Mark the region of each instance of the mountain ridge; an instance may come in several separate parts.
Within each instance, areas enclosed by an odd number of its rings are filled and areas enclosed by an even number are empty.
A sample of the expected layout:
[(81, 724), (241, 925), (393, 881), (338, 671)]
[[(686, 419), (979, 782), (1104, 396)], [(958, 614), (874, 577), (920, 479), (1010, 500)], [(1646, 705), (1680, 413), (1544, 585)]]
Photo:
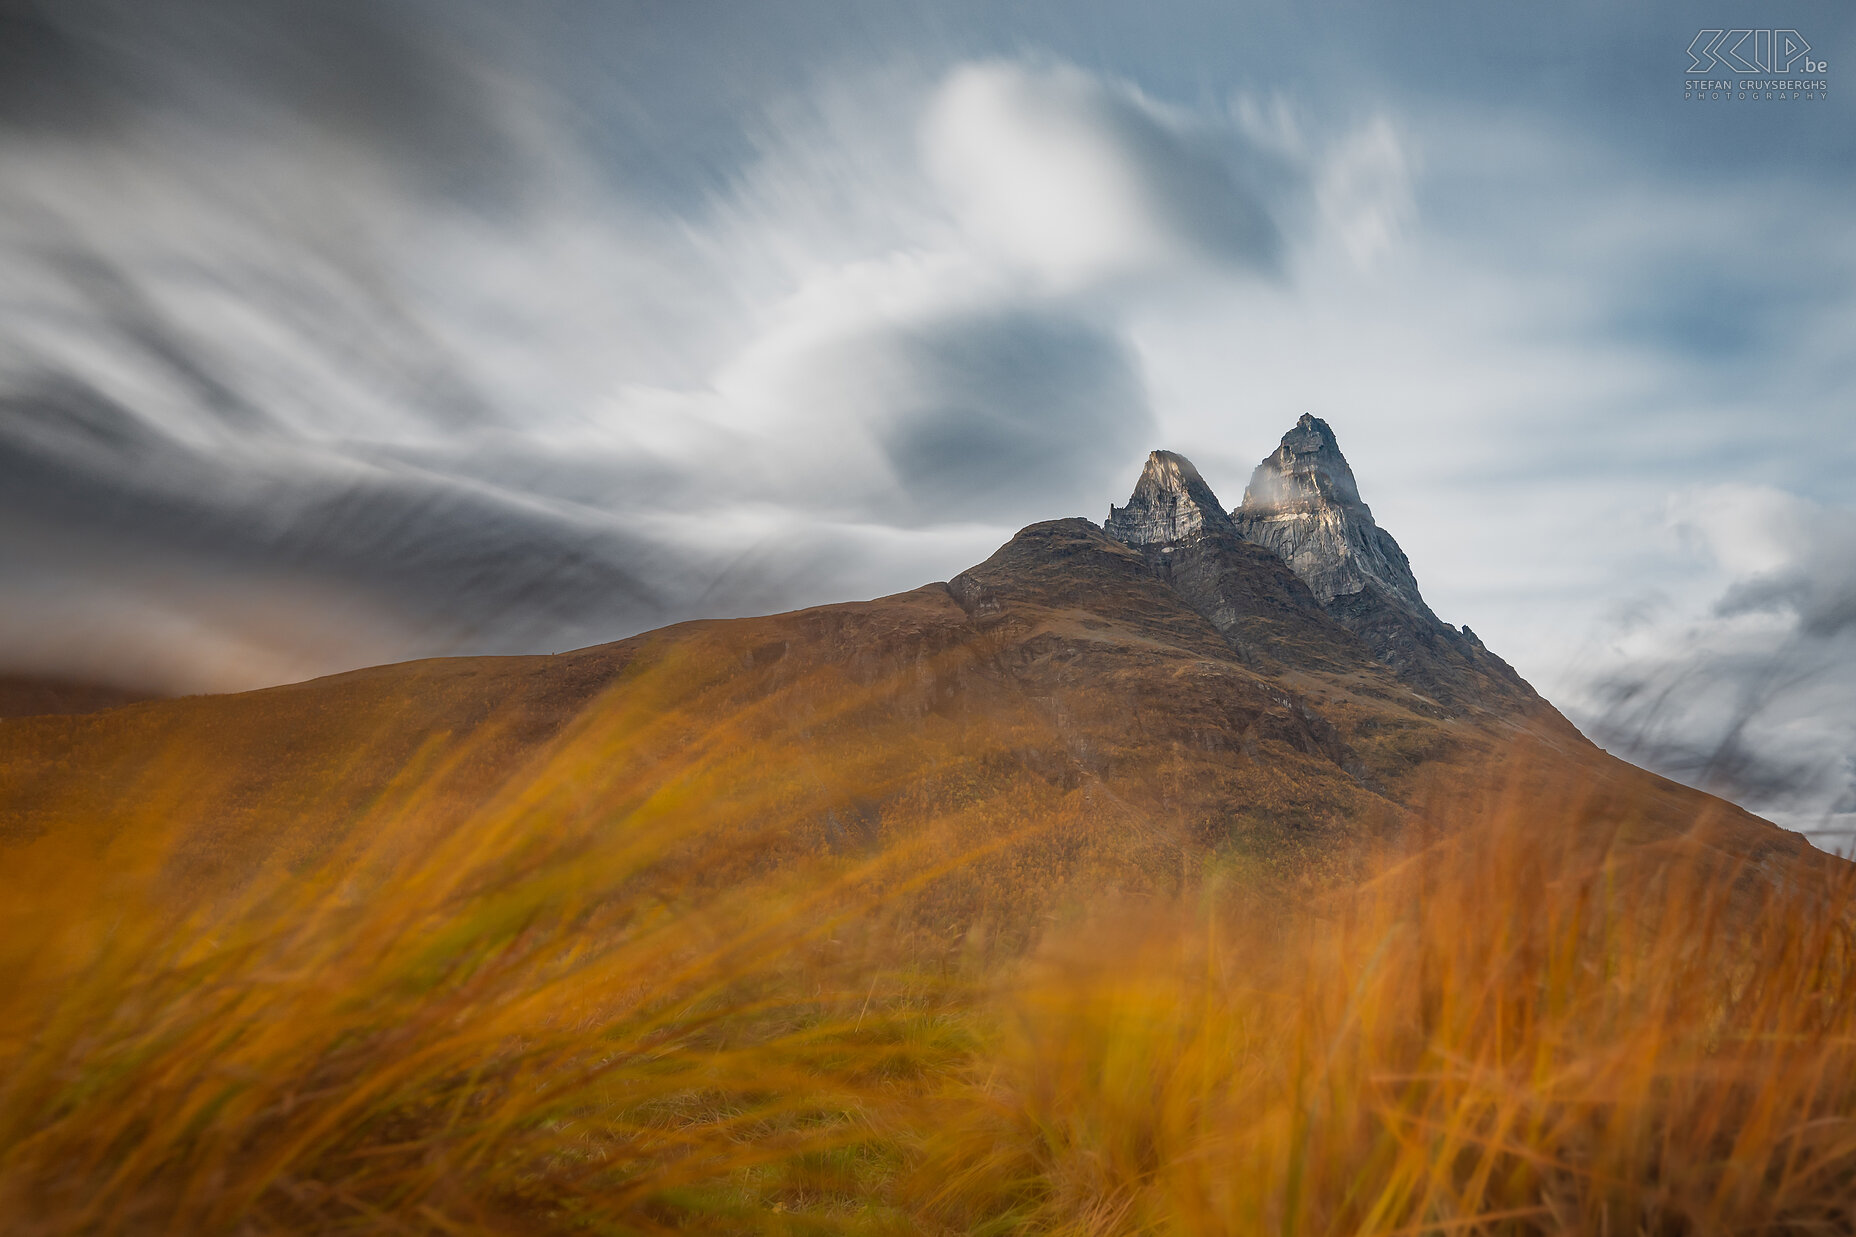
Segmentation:
[(1167, 450), (1151, 452), (1126, 507), (1112, 506), (1103, 530), (1143, 554), (1152, 570), (1167, 579), (1243, 653), (1266, 656), (1278, 644), (1258, 619), (1289, 616), (1311, 636), (1321, 630), (1323, 649), (1304, 639), (1298, 656), (1346, 661), (1349, 641), (1328, 628), (1338, 628), (1443, 709), (1535, 710), (1551, 707), (1507, 664), (1470, 632), (1440, 621), (1424, 600), (1404, 552), (1390, 534), (1377, 525), (1329, 425), (1305, 413), (1256, 468), (1239, 506), (1227, 512), (1189, 459)]
[[(161, 882), (187, 898), (236, 887), (266, 866), (313, 863), (363, 838), (416, 847), (464, 826), (489, 803), (536, 802), (614, 836), (673, 805), (695, 836), (756, 836), (763, 858), (884, 846), (949, 832), (950, 848), (993, 848), (985, 867), (944, 878), (969, 885), (945, 906), (1010, 907), (1021, 918), (1078, 883), (1162, 892), (1225, 855), (1320, 872), (1346, 868), (1375, 837), (1429, 820), (1436, 794), (1494, 794), (1513, 769), (1531, 765), (1538, 786), (1577, 787), (1601, 805), (1628, 804), (1633, 837), (1668, 838), (1711, 820), (1728, 864), (1808, 851), (1802, 841), (1702, 793), (1668, 783), (1601, 752), (1482, 645), (1367, 588), (1323, 602), (1279, 554), (1243, 537), (1189, 461), (1166, 452), (1112, 525), (1135, 545), (1080, 517), (1033, 524), (952, 580), (881, 598), (755, 618), (694, 621), (566, 654), (405, 662), (257, 692), (153, 701), (84, 716), (0, 719), (0, 845), (20, 860), (72, 851), (110, 870), (166, 838)], [(1543, 814), (1540, 828), (1586, 829)]]

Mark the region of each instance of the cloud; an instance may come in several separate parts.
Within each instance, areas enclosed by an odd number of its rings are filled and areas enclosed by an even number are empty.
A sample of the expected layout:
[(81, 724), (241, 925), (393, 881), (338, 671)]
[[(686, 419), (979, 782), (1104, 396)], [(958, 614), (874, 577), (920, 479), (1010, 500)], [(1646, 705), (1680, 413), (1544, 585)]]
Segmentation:
[(37, 0), (0, 0), (0, 127), (28, 134), (50, 131), (87, 131), (101, 126), (109, 112), (92, 51)]
[[(498, 74), (450, 40), (410, 41), (399, 12), (262, 3), (239, 13), (187, 0), (221, 19), (172, 29), (127, 13), (108, 26), (45, 24), (36, 37), (70, 42), (64, 73), (89, 80), (114, 109), (109, 137), (76, 127), (0, 144), (7, 209), (0, 259), (15, 295), (0, 307), (1, 570), (31, 586), (0, 608), (0, 662), (167, 688), (244, 686), (416, 653), (553, 649), (608, 639), (682, 617), (774, 609), (901, 588), (960, 569), (1029, 519), (1095, 508), (1154, 434), (1140, 367), (1113, 306), (1076, 283), (1059, 289), (977, 232), (920, 165), (919, 126), (963, 76), (927, 80), (884, 114), (826, 90), (809, 104), (767, 110), (756, 157), (713, 196), (668, 212), (625, 195), (545, 111), (545, 95), (497, 88)], [(1026, 70), (1025, 89), (1072, 110), (1071, 129), (1097, 125), (1129, 192), (1233, 192), (1181, 119), (1075, 70)], [(1180, 207), (1154, 216), (1180, 247), (1231, 248), (1238, 240)], [(137, 46), (152, 76), (130, 93), (99, 67)], [(331, 64), (330, 42), (355, 44), (353, 63)], [(505, 193), (481, 174), (528, 182)], [(1160, 134), (1158, 155), (1129, 146)]]
[(1621, 633), (1608, 664), (1597, 667), (1590, 682), (1590, 730), (1615, 751), (1728, 797), (1847, 850), (1856, 820), (1856, 602), (1856, 512), (1745, 483), (1694, 490), (1671, 503), (1671, 531), (1718, 569), (1715, 599), (1702, 609), (1668, 611)]
[[(0, 437), (0, 565), (14, 581), (38, 581), (42, 597), (72, 592), (56, 581), (74, 580), (80, 594), (126, 594), (147, 585), (165, 611), (184, 605), (186, 592), (172, 587), (171, 578), (212, 579), (213, 588), (200, 590), (201, 629), (221, 629), (233, 620), (217, 599), (241, 589), (255, 594), (289, 583), (288, 591), (327, 598), (346, 595), (378, 631), (396, 627), (393, 647), (443, 653), (464, 644), (558, 648), (662, 621), (665, 590), (675, 585), (662, 548), (599, 513), (577, 513), (449, 475), (307, 447), (268, 444), (260, 451), (204, 452), (162, 437), (95, 393), (68, 386), (3, 400), (7, 429)], [(145, 650), (127, 658), (136, 666), (155, 659)], [(342, 668), (302, 655), (322, 671)], [(318, 640), (320, 647), (348, 647), (340, 640)], [(112, 585), (100, 593), (88, 583), (106, 580)], [(108, 659), (87, 658), (91, 671)], [(18, 657), (22, 641), (5, 646)]]
[(901, 518), (1026, 523), (1062, 512), (1081, 495), (1115, 486), (1128, 456), (1152, 440), (1154, 427), (1131, 350), (1110, 332), (1081, 321), (1006, 306), (990, 313), (924, 324), (882, 341), (882, 355), (865, 378), (898, 391), (889, 408), (871, 403), (878, 419), (876, 435), (890, 469), (900, 482)]
[(1408, 142), (1384, 116), (1378, 116), (1344, 136), (1318, 165), (1313, 193), (1319, 210), (1346, 253), (1359, 265), (1368, 265), (1393, 248), (1416, 211), (1412, 193), (1413, 161)]
[(1135, 89), (1089, 76), (1067, 65), (1037, 68), (1005, 61), (965, 66), (950, 75), (930, 108), (923, 130), (928, 166), (966, 229), (1009, 261), (1022, 264), (1059, 287), (1212, 263), (1240, 270), (1275, 271), (1283, 258), (1284, 239), (1261, 199), (1244, 184), (1238, 156), (1246, 153), (1231, 130), (1222, 132), (1155, 104)]
[(982, 522), (1007, 529), (1064, 510), (1093, 507), (1095, 494), (1119, 485), (1128, 457), (1146, 450), (1154, 429), (1137, 360), (1113, 323), (1065, 301), (1032, 295), (966, 254), (901, 255), (829, 271), (780, 305), (769, 328), (718, 372), (710, 415), (753, 444), (760, 468), (735, 483), (766, 501), (841, 518), (876, 518), (903, 526)]
[(1844, 636), (1856, 627), (1856, 519), (1839, 512), (1826, 513), (1821, 507), (1812, 521), (1791, 541), (1779, 567), (1735, 581), (1717, 602), (1716, 613), (1724, 617), (1773, 612), (1795, 615), (1801, 635), (1814, 639), (1826, 640)]
[(495, 98), (508, 83), (447, 24), (424, 19), (410, 6), (366, 0), (162, 0), (157, 4), (0, 0), (0, 125), (28, 136), (122, 139), (154, 123), (181, 123), (197, 130), (292, 136), (366, 155), (384, 170), (418, 179), (427, 190), (450, 193), (490, 191), (520, 182), (509, 174), (524, 154)]

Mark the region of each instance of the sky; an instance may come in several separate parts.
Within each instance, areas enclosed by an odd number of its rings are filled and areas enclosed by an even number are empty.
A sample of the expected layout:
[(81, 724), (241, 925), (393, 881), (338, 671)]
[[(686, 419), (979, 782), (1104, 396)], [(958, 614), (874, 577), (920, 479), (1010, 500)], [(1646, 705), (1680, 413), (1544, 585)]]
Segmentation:
[[(595, 3), (590, 0), (0, 0), (0, 671), (70, 676), (163, 692), (239, 690), (419, 655), (565, 650), (692, 617), (733, 616), (878, 595), (953, 576), (1036, 519), (1106, 515), (1156, 446), (1188, 454), (1228, 504), (1301, 412), (1326, 418), (1439, 616), (1469, 626), (1606, 747), (1834, 844), (1856, 821), (1856, 22), (1847, 4), (1121, 3)], [(1695, 97), (1694, 81), (1742, 80), (1706, 28), (1789, 31), (1796, 97)]]

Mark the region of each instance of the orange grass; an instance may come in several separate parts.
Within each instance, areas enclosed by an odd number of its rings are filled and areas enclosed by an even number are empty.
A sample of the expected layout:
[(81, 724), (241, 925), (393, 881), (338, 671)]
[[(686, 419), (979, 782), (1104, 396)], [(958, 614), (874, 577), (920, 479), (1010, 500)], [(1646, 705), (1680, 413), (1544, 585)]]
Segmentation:
[[(1373, 863), (1364, 882), (1313, 889), (1254, 876), (1204, 880), (1175, 901), (1093, 900), (1028, 954), (979, 947), (985, 907), (948, 905), (948, 874), (997, 868), (1015, 847), (1072, 825), (1061, 798), (970, 786), (857, 854), (795, 854), (783, 783), (745, 713), (695, 734), (633, 683), (631, 709), (605, 707), (462, 823), (422, 831), (420, 787), (444, 775), (416, 759), (349, 842), (315, 861), (179, 907), (148, 882), (105, 881), (56, 847), (33, 847), (8, 874), (0, 997), (0, 1225), (10, 1233), (615, 1233), (659, 1230), (1142, 1233), (1804, 1233), (1856, 1230), (1856, 979), (1849, 866), (1735, 867), (1699, 840), (1622, 844), (1579, 808), (1516, 802), (1430, 813), (1440, 832)], [(907, 781), (891, 753), (874, 749), (815, 760), (805, 779)], [(161, 871), (170, 839), (151, 839), (125, 870)]]
[(1600, 1234), (1848, 1233), (1856, 1230), (1856, 886), (1848, 866), (1825, 864), (1784, 878), (1727, 862), (1695, 838), (1633, 849), (1541, 830), (1539, 815), (1513, 803), (1414, 853), (1384, 861), (1373, 879), (1294, 908), (1235, 889), (1212, 891), (1194, 914), (1166, 910), (1054, 942), (1008, 985), (965, 1078), (945, 1094), (923, 1141), (916, 1195), (932, 1214), (959, 1230), (1094, 1233), (1567, 1233)]
[[(894, 1013), (918, 1006), (920, 984), (903, 968), (877, 974), (853, 927), (869, 918), (877, 889), (905, 891), (949, 865), (923, 853), (931, 834), (864, 857), (743, 877), (777, 831), (739, 828), (753, 801), (718, 808), (688, 783), (705, 749), (723, 753), (705, 767), (736, 774), (752, 749), (733, 740), (752, 717), (683, 737), (675, 710), (650, 710), (651, 681), (633, 684), (633, 706), (595, 710), (551, 752), (449, 830), (425, 820), (428, 792), (451, 772), (420, 752), (344, 844), (308, 868), (267, 870), (239, 892), (209, 891), (178, 905), (165, 881), (186, 834), (123, 839), (103, 859), (55, 839), (10, 857), (0, 969), (0, 1230), (10, 1233), (427, 1232), (645, 1231), (682, 1216), (723, 1217), (741, 1200), (700, 1190), (772, 1163), (804, 1173), (819, 1151), (861, 1153), (860, 1095), (938, 1048), (932, 1021), (897, 1028)], [(210, 756), (175, 753), (165, 775), (185, 780)], [(493, 730), (444, 762), (465, 765), (499, 740)], [(761, 778), (759, 814), (776, 823), (777, 782)], [(868, 1210), (815, 1190), (828, 1210)]]

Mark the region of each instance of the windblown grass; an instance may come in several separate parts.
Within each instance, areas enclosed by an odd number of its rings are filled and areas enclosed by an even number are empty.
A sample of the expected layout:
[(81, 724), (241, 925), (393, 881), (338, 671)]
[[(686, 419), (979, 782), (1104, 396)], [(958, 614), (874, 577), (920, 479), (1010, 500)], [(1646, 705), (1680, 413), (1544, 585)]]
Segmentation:
[[(1079, 914), (1031, 950), (986, 948), (982, 908), (947, 904), (947, 875), (1000, 863), (1016, 842), (1065, 823), (1056, 804), (1011, 794), (933, 810), (883, 845), (807, 858), (779, 848), (778, 777), (755, 778), (750, 718), (733, 737), (636, 742), (667, 724), (644, 709), (574, 737), (458, 828), (421, 834), (417, 779), (379, 802), (368, 840), (187, 906), (85, 876), (77, 858), (39, 847), (9, 876), (0, 990), (0, 1210), (6, 1233), (616, 1233), (666, 1230), (1125, 1233), (1807, 1233), (1856, 1231), (1856, 888), (1845, 865), (1739, 866), (1696, 839), (1622, 843), (1590, 809), (1517, 800), (1444, 819), (1343, 886), (1210, 878), (1175, 900), (1078, 897)], [(716, 752), (703, 777), (674, 752)]]
[(1085, 1233), (1578, 1233), (1601, 1234), (1846, 1233), (1856, 1230), (1856, 882), (1842, 864), (1776, 874), (1725, 859), (1696, 837), (1629, 849), (1588, 833), (1542, 831), (1538, 813), (1513, 802), (1439, 841), (1381, 863), (1374, 878), (1287, 912), (1279, 901), (1216, 890), (1193, 915), (1175, 908), (1053, 944), (1006, 988), (968, 1074), (943, 1097), (916, 1179), (931, 1212), (959, 1230)]
[[(177, 904), (167, 881), (185, 832), (112, 848), (104, 865), (78, 845), (14, 852), (0, 967), (0, 1228), (9, 1233), (430, 1232), (647, 1231), (684, 1218), (723, 1223), (797, 1180), (806, 1208), (844, 1217), (870, 1214), (867, 1185), (894, 1170), (894, 1149), (869, 1147), (864, 1095), (952, 1055), (954, 1030), (917, 1012), (929, 982), (885, 955), (871, 933), (881, 904), (951, 866), (928, 852), (934, 833), (870, 854), (781, 869), (764, 861), (780, 832), (733, 827), (751, 799), (720, 813), (686, 784), (691, 750), (719, 748), (729, 769), (753, 758), (712, 732), (677, 761), (638, 755), (675, 742), (673, 713), (607, 708), (457, 826), (434, 828), (423, 792), (450, 772), (418, 758), (345, 844), (309, 865), (265, 871), (240, 890), (210, 889)], [(201, 757), (181, 753), (167, 775), (184, 779)]]

